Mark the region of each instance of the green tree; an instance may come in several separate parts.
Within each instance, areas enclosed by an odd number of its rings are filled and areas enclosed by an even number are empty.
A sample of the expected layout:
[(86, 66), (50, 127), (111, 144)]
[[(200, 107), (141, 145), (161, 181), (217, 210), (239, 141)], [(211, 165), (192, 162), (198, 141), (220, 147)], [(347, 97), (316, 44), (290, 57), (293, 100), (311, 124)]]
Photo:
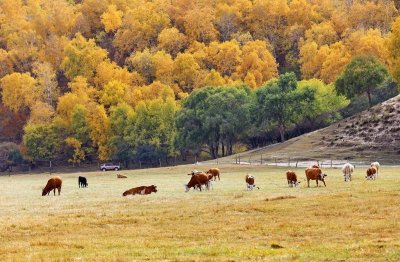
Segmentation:
[(48, 125), (34, 126), (25, 126), (25, 134), (23, 138), (24, 146), (25, 144), (27, 154), (33, 161), (40, 160), (46, 160), (50, 161), (54, 159), (58, 155), (60, 151), (60, 146), (62, 143), (59, 138), (57, 128), (53, 123)]
[(219, 154), (219, 147), (222, 151), (222, 155), (227, 155), (232, 154), (234, 143), (244, 135), (248, 126), (251, 98), (251, 90), (246, 86), (228, 86), (224, 87), (206, 87), (195, 91), (188, 96), (183, 103), (182, 108), (178, 113), (176, 120), (178, 130), (177, 143), (182, 151), (192, 150), (199, 151), (202, 145), (207, 144), (211, 158), (217, 158)]
[(281, 142), (285, 141), (285, 135), (289, 127), (304, 118), (305, 114), (315, 101), (315, 90), (307, 88), (303, 89), (297, 89), (297, 80), (294, 73), (286, 73), (281, 75), (280, 75), (278, 79), (270, 81), (263, 87), (256, 91), (256, 98), (255, 109), (258, 115), (258, 121), (259, 125), (265, 125), (270, 127), (277, 126), (279, 130)]
[(386, 68), (381, 64), (373, 57), (369, 56), (360, 56), (352, 59), (352, 60), (346, 67), (344, 71), (337, 79), (335, 83), (335, 87), (338, 94), (344, 95), (350, 99), (357, 95), (366, 93), (368, 97), (369, 108), (372, 106), (371, 96), (373, 91), (389, 76)]
[(109, 145), (111, 149), (111, 157), (113, 160), (122, 161), (125, 163), (125, 167), (128, 167), (128, 163), (134, 156), (134, 144), (129, 143), (128, 130), (133, 129), (136, 115), (134, 111), (130, 106), (125, 103), (121, 103), (117, 105), (110, 108), (110, 129), (111, 135), (109, 141)]

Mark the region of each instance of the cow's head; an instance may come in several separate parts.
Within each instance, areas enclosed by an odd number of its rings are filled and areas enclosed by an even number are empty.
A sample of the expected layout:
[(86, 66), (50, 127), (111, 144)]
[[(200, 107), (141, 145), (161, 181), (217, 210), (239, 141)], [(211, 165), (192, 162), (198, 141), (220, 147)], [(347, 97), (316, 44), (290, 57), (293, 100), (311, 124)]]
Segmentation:
[(327, 177), (327, 174), (323, 173), (321, 173), (320, 176), (321, 180), (324, 180), (325, 177)]
[(42, 192), (42, 196), (44, 196), (48, 193), (45, 191), (45, 188), (43, 188)]
[(153, 185), (152, 185), (147, 188), (150, 190), (150, 194), (152, 192), (156, 193), (157, 191), (157, 186)]
[(190, 189), (190, 187), (186, 184), (184, 184), (185, 190), (185, 192), (188, 192)]
[(300, 181), (294, 181), (293, 180), (292, 185), (296, 187), (297, 186), (300, 184)]

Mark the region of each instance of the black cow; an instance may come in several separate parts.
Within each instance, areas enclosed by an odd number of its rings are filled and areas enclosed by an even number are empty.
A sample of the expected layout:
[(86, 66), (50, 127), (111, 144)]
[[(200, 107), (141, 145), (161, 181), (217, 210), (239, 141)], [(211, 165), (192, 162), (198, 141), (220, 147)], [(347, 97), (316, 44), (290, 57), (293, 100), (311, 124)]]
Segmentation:
[(87, 187), (88, 185), (86, 177), (80, 176), (79, 175), (78, 182), (79, 187)]

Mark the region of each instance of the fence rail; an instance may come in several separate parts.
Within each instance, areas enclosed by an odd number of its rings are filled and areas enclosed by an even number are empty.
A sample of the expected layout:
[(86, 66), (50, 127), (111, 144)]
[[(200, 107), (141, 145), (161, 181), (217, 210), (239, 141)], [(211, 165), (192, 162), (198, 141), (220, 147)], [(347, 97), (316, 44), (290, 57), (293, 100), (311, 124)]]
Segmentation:
[(382, 161), (374, 159), (366, 160), (357, 160), (335, 159), (309, 159), (293, 157), (266, 157), (262, 155), (254, 156), (242, 156), (238, 155), (233, 157), (210, 160), (198, 163), (199, 164), (214, 164), (218, 165), (223, 164), (255, 165), (269, 165), (287, 167), (308, 167), (313, 165), (317, 165), (321, 167), (340, 168), (346, 163), (350, 163), (355, 166), (369, 166), (372, 162), (376, 161), (390, 165), (400, 165), (400, 161), (398, 162), (389, 163)]

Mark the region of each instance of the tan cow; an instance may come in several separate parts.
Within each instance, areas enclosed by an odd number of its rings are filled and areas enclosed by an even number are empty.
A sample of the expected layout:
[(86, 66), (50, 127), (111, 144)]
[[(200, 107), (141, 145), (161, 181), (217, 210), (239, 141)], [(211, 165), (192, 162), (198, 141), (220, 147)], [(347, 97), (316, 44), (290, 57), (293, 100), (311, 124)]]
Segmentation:
[(194, 189), (199, 188), (201, 192), (202, 190), (202, 186), (205, 185), (208, 190), (209, 186), (209, 175), (203, 172), (196, 172), (198, 173), (193, 173), (189, 182), (187, 182), (189, 183), (184, 185), (186, 190), (184, 191), (187, 192), (193, 187)]
[(47, 183), (45, 187), (42, 192), (42, 196), (49, 195), (52, 189), (54, 192), (54, 196), (57, 188), (59, 195), (60, 195), (62, 185), (62, 181), (61, 177), (57, 176), (50, 178)]
[(218, 168), (212, 168), (210, 169), (205, 173), (209, 174), (213, 174), (212, 175), (214, 178), (214, 182), (218, 176), (219, 181), (220, 179), (220, 172)]
[(151, 194), (152, 192), (156, 193), (157, 191), (157, 186), (153, 185), (149, 186), (141, 186), (133, 188), (132, 188), (128, 190), (123, 193), (123, 196), (132, 195), (138, 194), (143, 195)]
[(373, 162), (373, 164), (372, 162), (370, 166), (373, 167), (377, 168), (376, 169), (376, 174), (374, 176), (376, 177), (374, 179), (378, 177), (378, 174), (380, 166), (379, 162)]
[(309, 188), (309, 181), (312, 180), (316, 180), (317, 188), (318, 186), (318, 180), (322, 181), (326, 188), (326, 184), (324, 180), (324, 179), (327, 175), (322, 173), (321, 169), (319, 168), (308, 168), (305, 170), (308, 186)]
[(127, 176), (125, 175), (117, 174), (117, 178), (127, 178)]
[(354, 166), (349, 163), (346, 163), (342, 168), (342, 172), (344, 176), (344, 180), (345, 182), (353, 180), (351, 178), (352, 174), (354, 171)]

